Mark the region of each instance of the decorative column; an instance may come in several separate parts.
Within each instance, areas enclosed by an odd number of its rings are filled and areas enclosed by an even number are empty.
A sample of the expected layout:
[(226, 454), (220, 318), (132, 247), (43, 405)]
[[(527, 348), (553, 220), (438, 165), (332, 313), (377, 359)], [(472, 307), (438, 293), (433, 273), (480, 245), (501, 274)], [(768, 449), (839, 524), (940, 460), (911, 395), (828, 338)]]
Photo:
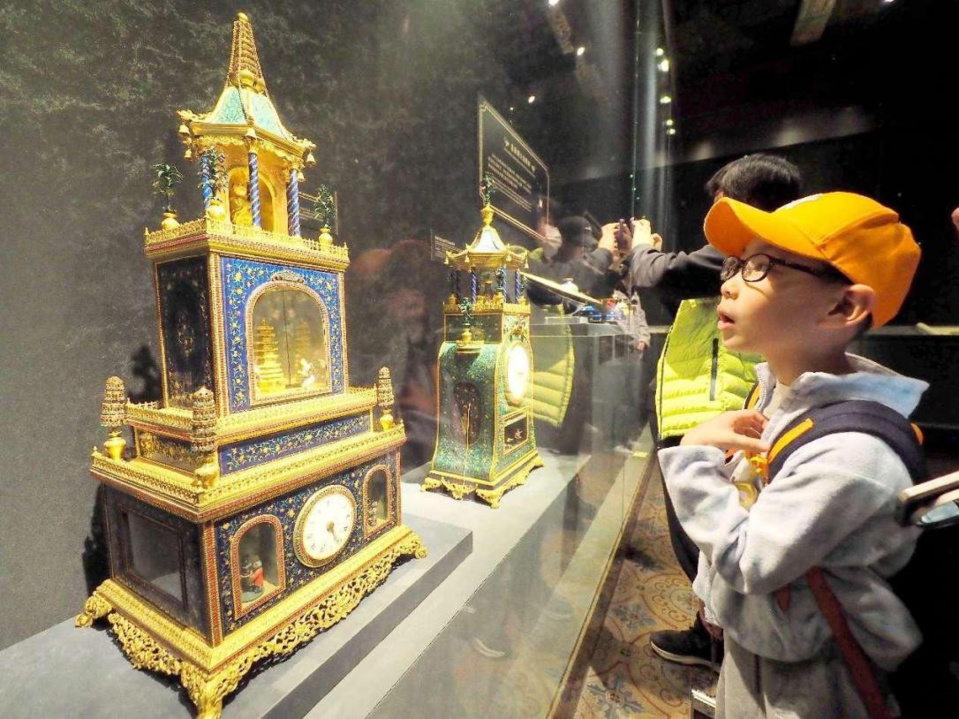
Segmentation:
[(262, 228), (259, 187), (258, 156), (256, 146), (256, 132), (251, 126), (245, 135), (248, 151), (248, 162), (249, 176), (248, 197), (251, 205), (252, 221), (254, 227)]
[(301, 236), (299, 210), (298, 171), (296, 167), (292, 167), (290, 171), (290, 178), (287, 187), (288, 230), (291, 236)]
[(522, 286), (521, 279), (520, 270), (516, 269), (514, 272), (514, 302), (519, 303), (521, 299)]
[(208, 210), (214, 193), (211, 163), (212, 158), (208, 152), (203, 152), (200, 157), (200, 168), (204, 213)]
[(477, 276), (475, 268), (470, 268), (470, 302), (472, 305), (476, 305), (477, 297), (478, 283)]

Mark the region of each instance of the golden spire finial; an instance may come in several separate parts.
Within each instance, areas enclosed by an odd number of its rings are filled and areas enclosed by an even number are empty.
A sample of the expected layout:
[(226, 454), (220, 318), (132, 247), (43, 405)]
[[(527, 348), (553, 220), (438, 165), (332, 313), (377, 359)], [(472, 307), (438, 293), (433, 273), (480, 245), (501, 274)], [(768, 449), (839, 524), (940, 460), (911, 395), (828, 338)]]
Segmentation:
[(241, 12), (234, 23), (228, 83), (241, 87), (251, 88), (255, 91), (267, 94), (265, 83), (259, 61), (251, 23), (248, 16)]
[(481, 211), (481, 216), (483, 220), (484, 227), (490, 227), (494, 216), (494, 211), (490, 203), (484, 205)]

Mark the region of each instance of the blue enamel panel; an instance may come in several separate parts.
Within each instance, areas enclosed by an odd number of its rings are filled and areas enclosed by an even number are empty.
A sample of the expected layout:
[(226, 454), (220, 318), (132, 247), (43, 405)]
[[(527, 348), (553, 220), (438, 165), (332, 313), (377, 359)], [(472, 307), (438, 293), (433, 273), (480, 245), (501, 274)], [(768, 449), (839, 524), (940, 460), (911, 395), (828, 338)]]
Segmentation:
[[(269, 501), (217, 524), (215, 528), (215, 540), (223, 632), (228, 633), (236, 630), (300, 588), (322, 575), (364, 547), (368, 542), (363, 535), (362, 483), (364, 476), (376, 465), (386, 465), (395, 479), (391, 491), (396, 491), (397, 463), (398, 454), (394, 452), (310, 485), (290, 494)], [(235, 532), (248, 521), (265, 515), (271, 515), (279, 519), (283, 527), (284, 560), (286, 588), (275, 597), (236, 620), (232, 589), (230, 541)], [(331, 564), (318, 568), (312, 568), (300, 563), (294, 551), (293, 537), (296, 520), (306, 501), (318, 490), (331, 485), (343, 485), (349, 489), (356, 501), (356, 523), (344, 550)]]
[(221, 470), (224, 474), (237, 471), (349, 437), (357, 435), (372, 429), (369, 413), (338, 419), (319, 424), (250, 441), (222, 447), (219, 451), (219, 459)]
[(306, 286), (318, 294), (326, 306), (329, 321), (330, 371), (331, 393), (344, 391), (343, 320), (340, 309), (340, 298), (342, 290), (342, 275), (318, 270), (229, 257), (221, 258), (223, 291), (225, 344), (227, 357), (227, 379), (230, 411), (239, 411), (251, 408), (251, 392), (247, 353), (253, 349), (248, 346), (245, 330), (245, 319), (251, 295), (259, 288), (271, 282), (274, 275), (281, 272), (293, 272), (302, 278)]

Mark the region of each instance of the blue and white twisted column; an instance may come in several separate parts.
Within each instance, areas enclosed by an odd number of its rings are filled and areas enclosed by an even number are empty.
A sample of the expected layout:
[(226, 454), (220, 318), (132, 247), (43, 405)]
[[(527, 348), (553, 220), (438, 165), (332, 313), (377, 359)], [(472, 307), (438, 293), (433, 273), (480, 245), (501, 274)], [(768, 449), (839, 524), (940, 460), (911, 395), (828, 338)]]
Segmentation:
[(301, 236), (299, 208), (298, 171), (296, 167), (290, 169), (290, 178), (287, 187), (287, 198), (288, 220), (289, 235), (294, 236)]
[(258, 228), (262, 227), (261, 218), (261, 209), (259, 189), (258, 156), (255, 148), (251, 142), (248, 154), (249, 174), (249, 183), (248, 192), (251, 208), (253, 225)]
[(475, 305), (477, 301), (477, 296), (478, 284), (477, 275), (475, 269), (470, 269), (470, 299), (471, 305)]
[(212, 159), (208, 151), (203, 153), (200, 157), (200, 169), (204, 212), (208, 209), (214, 193), (213, 189), (212, 174)]
[(514, 273), (514, 302), (519, 303), (521, 298), (522, 287), (520, 271), (519, 269), (516, 269)]

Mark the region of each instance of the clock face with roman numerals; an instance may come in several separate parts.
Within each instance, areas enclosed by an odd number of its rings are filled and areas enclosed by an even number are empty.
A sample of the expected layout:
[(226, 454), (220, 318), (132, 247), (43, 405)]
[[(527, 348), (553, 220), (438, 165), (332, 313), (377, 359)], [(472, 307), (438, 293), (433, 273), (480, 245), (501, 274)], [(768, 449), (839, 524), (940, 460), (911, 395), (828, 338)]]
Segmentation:
[(319, 490), (307, 500), (297, 519), (294, 531), (294, 549), (299, 560), (304, 564), (315, 567), (328, 563), (344, 549), (352, 534), (356, 520), (356, 506), (354, 497), (348, 489), (341, 485), (333, 485)]

